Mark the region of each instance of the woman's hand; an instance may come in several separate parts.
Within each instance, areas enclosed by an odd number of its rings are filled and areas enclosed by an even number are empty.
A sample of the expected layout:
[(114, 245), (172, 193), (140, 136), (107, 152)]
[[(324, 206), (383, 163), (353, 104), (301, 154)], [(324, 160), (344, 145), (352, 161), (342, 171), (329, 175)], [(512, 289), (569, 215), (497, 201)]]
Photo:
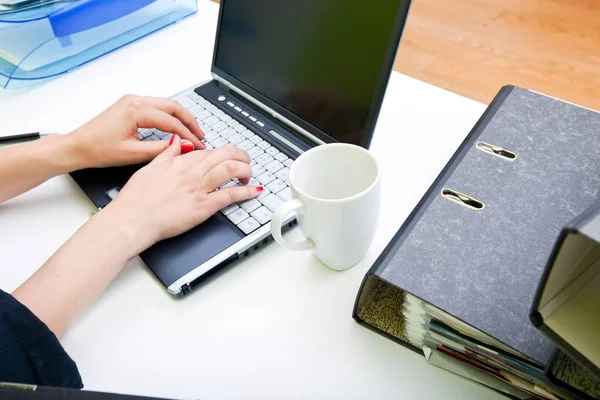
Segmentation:
[(197, 149), (204, 149), (205, 145), (200, 141), (204, 136), (195, 118), (175, 100), (161, 98), (126, 95), (98, 116), (92, 120), (68, 135), (72, 140), (78, 156), (86, 167), (106, 167), (141, 163), (151, 160), (168, 147), (168, 141), (155, 141), (141, 142), (138, 137), (138, 128), (156, 128), (165, 132), (171, 132), (185, 140), (184, 145), (184, 151), (193, 149), (189, 142)]
[(180, 155), (180, 137), (174, 136), (171, 145), (149, 164), (135, 173), (118, 195), (97, 217), (110, 218), (114, 226), (120, 228), (130, 239), (131, 257), (135, 256), (158, 241), (178, 235), (202, 223), (221, 209), (233, 203), (250, 199), (259, 196), (263, 190), (263, 186), (235, 186), (219, 190), (217, 188), (236, 177), (243, 185), (249, 181), (252, 171), (249, 165), (250, 157), (246, 152), (231, 146), (227, 146), (217, 150), (194, 151), (188, 154)]

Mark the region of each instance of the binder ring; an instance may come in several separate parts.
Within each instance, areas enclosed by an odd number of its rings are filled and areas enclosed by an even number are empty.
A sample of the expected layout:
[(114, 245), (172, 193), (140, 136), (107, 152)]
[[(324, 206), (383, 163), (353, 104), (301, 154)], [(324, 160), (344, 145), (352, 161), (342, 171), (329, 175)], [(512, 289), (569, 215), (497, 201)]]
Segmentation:
[(454, 202), (475, 211), (482, 211), (485, 207), (484, 203), (472, 197), (462, 193), (453, 190), (448, 188), (444, 188), (441, 192), (442, 197), (446, 199)]
[(480, 150), (493, 155), (499, 157), (512, 161), (516, 159), (517, 157), (516, 153), (507, 150), (500, 147), (483, 142), (478, 142), (475, 147)]

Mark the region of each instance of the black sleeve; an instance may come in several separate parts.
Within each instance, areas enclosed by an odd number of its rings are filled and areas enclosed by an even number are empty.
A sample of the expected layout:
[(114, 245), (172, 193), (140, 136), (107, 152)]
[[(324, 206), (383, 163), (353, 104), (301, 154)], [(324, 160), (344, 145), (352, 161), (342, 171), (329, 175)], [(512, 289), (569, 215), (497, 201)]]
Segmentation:
[(24, 383), (45, 386), (53, 386), (79, 389), (83, 387), (82, 381), (75, 362), (68, 356), (56, 337), (41, 320), (36, 317), (29, 309), (20, 303), (10, 295), (0, 290), (0, 382)]

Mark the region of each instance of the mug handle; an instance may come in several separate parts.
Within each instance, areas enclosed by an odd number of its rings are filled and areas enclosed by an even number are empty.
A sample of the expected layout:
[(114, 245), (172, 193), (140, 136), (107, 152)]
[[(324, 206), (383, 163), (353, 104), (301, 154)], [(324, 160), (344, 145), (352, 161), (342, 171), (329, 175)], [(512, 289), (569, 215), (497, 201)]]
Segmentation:
[(286, 241), (282, 236), (281, 228), (285, 220), (291, 213), (304, 207), (303, 203), (297, 199), (293, 199), (281, 205), (275, 212), (272, 217), (271, 224), (271, 232), (274, 239), (282, 246), (291, 250), (308, 250), (313, 249), (314, 245), (311, 240), (307, 238), (301, 241), (295, 242)]

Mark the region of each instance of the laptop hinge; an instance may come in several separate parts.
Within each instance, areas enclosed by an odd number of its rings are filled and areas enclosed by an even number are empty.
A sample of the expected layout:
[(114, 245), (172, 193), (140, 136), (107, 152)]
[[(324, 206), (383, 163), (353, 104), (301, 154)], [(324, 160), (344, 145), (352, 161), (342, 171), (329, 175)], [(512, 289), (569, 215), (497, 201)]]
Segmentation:
[(214, 73), (212, 75), (214, 80), (222, 87), (226, 90), (233, 92), (245, 99), (277, 121), (296, 133), (301, 135), (310, 141), (318, 145), (326, 143), (320, 139), (283, 116), (279, 114), (274, 110), (265, 105), (245, 92), (235, 86), (225, 79)]
[(219, 86), (229, 92), (231, 87), (231, 83), (226, 80), (219, 77), (218, 75), (214, 74), (213, 73), (213, 77)]

